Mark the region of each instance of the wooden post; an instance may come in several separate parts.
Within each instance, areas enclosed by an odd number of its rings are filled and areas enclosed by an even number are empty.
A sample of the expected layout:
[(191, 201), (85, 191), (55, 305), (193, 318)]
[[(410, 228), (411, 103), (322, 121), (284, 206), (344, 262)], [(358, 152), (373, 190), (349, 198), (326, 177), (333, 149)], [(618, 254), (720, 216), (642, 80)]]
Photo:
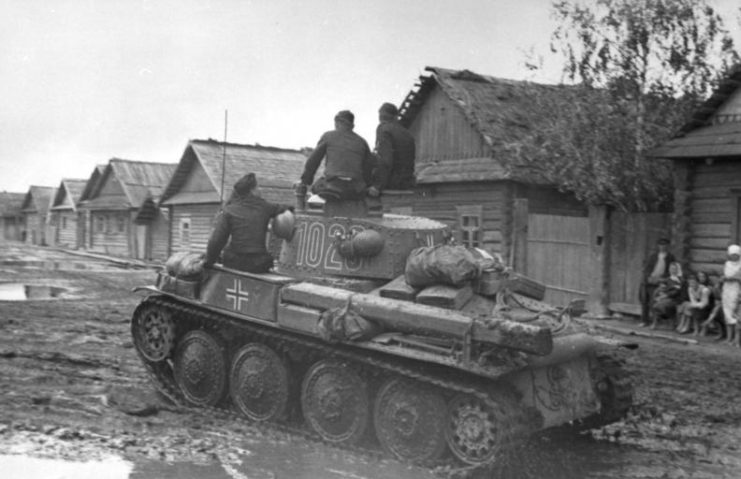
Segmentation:
[(689, 161), (674, 162), (673, 178), (674, 182), (674, 211), (672, 217), (672, 247), (675, 256), (685, 269), (688, 266), (690, 249), (690, 219), (691, 199), (690, 186), (691, 164)]
[(512, 265), (513, 269), (527, 276), (527, 250), (528, 228), (528, 202), (527, 198), (515, 198), (513, 204), (513, 237), (511, 242), (513, 250)]
[(591, 276), (589, 293), (587, 303), (587, 313), (592, 316), (607, 316), (609, 312), (607, 307), (609, 299), (609, 251), (610, 247), (609, 216), (609, 207), (602, 205), (597, 206), (589, 205), (590, 251), (590, 266)]

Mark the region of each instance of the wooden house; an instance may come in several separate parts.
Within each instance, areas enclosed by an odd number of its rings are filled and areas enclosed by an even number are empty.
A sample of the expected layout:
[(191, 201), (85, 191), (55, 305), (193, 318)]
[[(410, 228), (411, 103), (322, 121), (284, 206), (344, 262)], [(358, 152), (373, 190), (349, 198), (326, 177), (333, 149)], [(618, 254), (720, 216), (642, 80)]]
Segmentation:
[(6, 241), (19, 241), (22, 239), (23, 223), (23, 216), (21, 212), (21, 207), (25, 197), (25, 193), (13, 193), (12, 192), (0, 192), (0, 238)]
[(90, 202), (89, 198), (102, 177), (107, 165), (108, 164), (98, 164), (95, 168), (86, 182), (77, 202), (77, 249), (90, 249), (91, 241), (91, 232), (89, 225), (92, 223), (90, 210), (88, 206)]
[(63, 179), (58, 187), (50, 208), (51, 222), (53, 236), (49, 238), (49, 243), (53, 245), (68, 248), (76, 248), (78, 244), (78, 229), (77, 225), (78, 213), (77, 203), (88, 180), (80, 179)]
[(81, 197), (82, 209), (89, 218), (85, 226), (88, 250), (118, 256), (140, 259), (165, 259), (168, 235), (168, 220), (157, 210), (151, 211), (145, 206), (157, 201), (175, 169), (175, 164), (141, 162), (112, 158), (108, 163), (102, 173), (97, 178), (95, 171), (88, 181)]
[(673, 250), (691, 269), (720, 272), (726, 259), (726, 252), (729, 244), (741, 244), (741, 65), (737, 65), (726, 77), (706, 102), (694, 112), (691, 118), (680, 130), (676, 136), (651, 152), (652, 157), (672, 159), (674, 171), (674, 187)]
[(231, 196), (234, 183), (245, 174), (252, 172), (256, 174), (261, 195), (270, 202), (291, 205), (295, 204), (293, 184), (299, 181), (306, 157), (301, 151), (256, 145), (225, 143), (212, 140), (191, 140), (187, 145), (175, 172), (163, 193), (159, 206), (167, 210), (170, 221), (170, 254), (185, 251), (205, 251), (215, 217), (222, 203)]
[(47, 245), (47, 229), (48, 211), (57, 188), (52, 187), (31, 185), (26, 194), (21, 207), (21, 211), (23, 216), (23, 230), (22, 235), (26, 243), (36, 245)]
[[(532, 112), (532, 92), (557, 95), (560, 87), (501, 79), (477, 74), (467, 70), (459, 71), (428, 67), (417, 86), (407, 96), (400, 109), (400, 120), (414, 135), (417, 147), (416, 164), (417, 188), (413, 195), (384, 198), (387, 211), (431, 217), (448, 223), (463, 244), (483, 248), (498, 253), (517, 270), (547, 285), (547, 300), (557, 303), (588, 297), (592, 284), (590, 269), (591, 239), (595, 228), (591, 227), (587, 206), (526, 169), (515, 165), (520, 145), (537, 131), (537, 112)], [(540, 161), (550, 161), (545, 151)]]

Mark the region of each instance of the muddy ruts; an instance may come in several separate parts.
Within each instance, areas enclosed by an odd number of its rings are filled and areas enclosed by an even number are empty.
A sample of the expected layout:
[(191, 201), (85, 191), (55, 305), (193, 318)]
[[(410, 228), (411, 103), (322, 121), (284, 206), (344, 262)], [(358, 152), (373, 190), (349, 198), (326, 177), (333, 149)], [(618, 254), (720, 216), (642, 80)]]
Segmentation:
[[(396, 358), (392, 362), (378, 353), (357, 349), (341, 344), (330, 344), (252, 323), (234, 319), (194, 307), (165, 296), (150, 296), (139, 304), (132, 319), (132, 333), (137, 326), (140, 314), (154, 306), (170, 313), (174, 319), (177, 345), (165, 361), (151, 361), (140, 350), (140, 345), (135, 343), (138, 354), (157, 389), (181, 408), (212, 411), (217, 416), (227, 415), (241, 419), (254, 416), (237, 414), (242, 409), (228, 397), (229, 385), (222, 385), (218, 379), (212, 384), (225, 394), (217, 399), (209, 396), (210, 392), (196, 389), (184, 394), (176, 379), (178, 372), (173, 359), (182, 352), (182, 343), (197, 344), (202, 340), (199, 330), (214, 338), (224, 359), (209, 363), (210, 367), (223, 364), (221, 375), (228, 381), (231, 362), (244, 356), (245, 345), (263, 344), (290, 360), (290, 371), (294, 381), (289, 385), (290, 404), (297, 404), (300, 380), (313, 366), (322, 363), (321, 370), (331, 372), (334, 361), (347, 366), (368, 384), (368, 399), (371, 403), (380, 389), (391, 395), (393, 401), (395, 390), (402, 390), (401, 394), (421, 395), (433, 402), (441, 398), (447, 403), (459, 405), (457, 413), (446, 416), (446, 435), (449, 444), (455, 444), (451, 453), (439, 458), (434, 444), (420, 451), (415, 462), (452, 468), (472, 469), (491, 466), (512, 445), (520, 443), (536, 429), (539, 418), (533, 412), (520, 406), (517, 394), (508, 384), (491, 382), (477, 377), (462, 378), (460, 372), (429, 364)], [(289, 417), (284, 421), (282, 415), (271, 416), (271, 423), (279, 429), (329, 443), (336, 447), (373, 455), (379, 454), (377, 447), (367, 440), (360, 441), (358, 445), (333, 440), (332, 434), (320, 434), (299, 426), (300, 407), (286, 408)], [(496, 447), (489, 451), (466, 450), (470, 437), (488, 433), (465, 424), (454, 425), (455, 420), (462, 421), (490, 420), (496, 418), (491, 434), (497, 434)], [(398, 456), (393, 436), (390, 443), (386, 433), (383, 442), (384, 449)], [(396, 383), (415, 386), (406, 394)], [(402, 439), (404, 411), (400, 411), (401, 426), (396, 426)], [(207, 352), (213, 346), (208, 343), (203, 346)], [(377, 436), (389, 431), (376, 431)], [(376, 428), (384, 426), (376, 420)], [(374, 413), (371, 405), (370, 416)]]

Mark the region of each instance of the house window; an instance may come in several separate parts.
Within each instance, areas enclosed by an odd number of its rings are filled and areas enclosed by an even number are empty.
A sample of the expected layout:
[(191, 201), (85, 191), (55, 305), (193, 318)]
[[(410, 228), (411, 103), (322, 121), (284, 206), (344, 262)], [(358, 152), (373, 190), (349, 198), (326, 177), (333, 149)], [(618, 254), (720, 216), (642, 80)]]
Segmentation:
[(180, 221), (179, 228), (180, 238), (180, 242), (181, 246), (186, 247), (190, 247), (191, 235), (191, 220), (188, 216), (187, 218), (181, 218)]
[(125, 230), (125, 218), (122, 214), (117, 217), (117, 222), (118, 232), (122, 234)]
[(460, 206), (456, 207), (458, 216), (458, 226), (460, 242), (467, 247), (482, 247), (482, 225), (483, 221), (482, 214), (482, 206), (477, 205), (475, 206)]

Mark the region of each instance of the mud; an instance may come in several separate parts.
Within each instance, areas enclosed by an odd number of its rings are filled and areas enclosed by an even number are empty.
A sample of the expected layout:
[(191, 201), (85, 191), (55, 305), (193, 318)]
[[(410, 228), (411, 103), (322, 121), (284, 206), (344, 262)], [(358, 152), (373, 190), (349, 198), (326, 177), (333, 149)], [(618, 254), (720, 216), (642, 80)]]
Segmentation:
[[(0, 283), (43, 284), (67, 288), (74, 293), (51, 300), (0, 301), (0, 471), (13, 461), (41, 461), (41, 469), (57, 470), (50, 460), (81, 464), (113, 460), (132, 465), (122, 477), (323, 477), (438, 477), (452, 471), (416, 468), (370, 454), (335, 449), (277, 429), (219, 417), (179, 410), (158, 397), (149, 385), (129, 338), (129, 318), (141, 296), (131, 292), (132, 287), (153, 282), (153, 270), (124, 268), (98, 258), (89, 260), (90, 268), (43, 268), (37, 264), (75, 264), (85, 259), (53, 250), (0, 243)], [(534, 439), (503, 460), (502, 470), (476, 474), (480, 477), (708, 478), (741, 476), (741, 409), (738, 398), (741, 381), (740, 350), (702, 338), (695, 344), (685, 344), (657, 337), (634, 337), (640, 348), (622, 352), (637, 388), (635, 405), (627, 420), (582, 435), (560, 430)], [(632, 323), (613, 323), (629, 331)]]

